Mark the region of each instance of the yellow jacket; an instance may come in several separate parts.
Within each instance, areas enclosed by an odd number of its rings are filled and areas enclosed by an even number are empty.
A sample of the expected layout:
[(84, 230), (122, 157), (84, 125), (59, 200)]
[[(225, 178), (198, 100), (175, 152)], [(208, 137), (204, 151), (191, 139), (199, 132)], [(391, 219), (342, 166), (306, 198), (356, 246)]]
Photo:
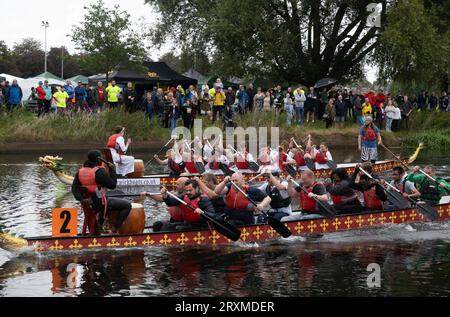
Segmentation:
[(214, 106), (224, 106), (225, 102), (226, 96), (224, 92), (219, 92), (218, 90), (214, 95)]

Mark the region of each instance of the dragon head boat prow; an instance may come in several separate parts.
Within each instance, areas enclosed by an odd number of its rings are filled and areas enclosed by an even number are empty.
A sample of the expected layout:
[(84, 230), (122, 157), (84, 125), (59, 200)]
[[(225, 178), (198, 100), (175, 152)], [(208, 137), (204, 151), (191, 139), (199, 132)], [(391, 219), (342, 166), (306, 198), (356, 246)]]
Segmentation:
[(67, 175), (64, 170), (64, 168), (61, 162), (64, 159), (58, 156), (54, 156), (46, 155), (48, 156), (41, 157), (39, 158), (39, 162), (40, 162), (42, 166), (52, 171), (59, 180), (63, 183), (67, 185), (71, 185), (73, 181), (73, 176)]
[(419, 154), (421, 150), (425, 149), (427, 147), (422, 143), (421, 142), (413, 154), (409, 157), (408, 162), (408, 164), (412, 164), (415, 160), (416, 161)]

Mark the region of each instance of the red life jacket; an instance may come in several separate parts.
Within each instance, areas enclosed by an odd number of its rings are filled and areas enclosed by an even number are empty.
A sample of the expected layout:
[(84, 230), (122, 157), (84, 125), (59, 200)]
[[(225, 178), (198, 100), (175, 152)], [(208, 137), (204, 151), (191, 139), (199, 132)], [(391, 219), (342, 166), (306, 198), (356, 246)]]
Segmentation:
[(304, 159), (304, 156), (300, 153), (302, 152), (297, 152), (294, 157), (294, 159), (296, 162), (296, 163), (299, 167), (307, 165), (306, 164), (306, 163)]
[(90, 198), (99, 188), (98, 184), (96, 183), (95, 176), (96, 172), (101, 168), (99, 167), (90, 168), (86, 167), (84, 167), (79, 170), (78, 175), (79, 180), (81, 185), (85, 190), (83, 191), (84, 193), (85, 198)]
[[(239, 191), (235, 188), (232, 186), (228, 192), (225, 198), (225, 201), (227, 208), (232, 209), (242, 209), (246, 210), (249, 203), (248, 199)], [(248, 191), (248, 186), (245, 186), (243, 189), (244, 193)]]
[(326, 156), (326, 152), (325, 154), (319, 151), (319, 153), (318, 151), (315, 157), (315, 162), (317, 162), (319, 164), (327, 164), (328, 160)]
[[(187, 222), (192, 223), (196, 223), (201, 221), (202, 219), (201, 215), (200, 215), (196, 213), (190, 208), (183, 204), (179, 206), (183, 214), (183, 219)], [(206, 197), (204, 194), (191, 201), (186, 195), (183, 200), (189, 205), (196, 209), (199, 208), (199, 201), (200, 201), (202, 197)]]
[(192, 162), (185, 162), (185, 166), (189, 173), (193, 174), (197, 174), (198, 172), (194, 162), (190, 161)]
[(168, 161), (168, 166), (170, 170), (176, 173), (182, 173), (184, 170), (184, 164), (180, 163), (180, 164), (175, 162), (174, 160), (169, 158)]
[(283, 163), (285, 163), (287, 160), (287, 154), (285, 153), (283, 153), (279, 155), (279, 166), (280, 170), (284, 172), (286, 167)]
[(122, 135), (119, 134), (115, 134), (111, 136), (110, 136), (107, 143), (107, 148), (118, 150), (116, 151), (121, 155), (123, 154), (122, 149), (121, 151), (120, 147), (116, 148), (117, 143), (117, 139)]
[(315, 213), (316, 211), (316, 201), (312, 198), (308, 197), (309, 192), (310, 193), (314, 191), (313, 190), (319, 183), (316, 183), (318, 182), (312, 184), (309, 188), (304, 187), (307, 191), (307, 194), (303, 191), (300, 192), (300, 206), (301, 210), (306, 211), (304, 212)]
[(376, 194), (376, 186), (374, 186), (371, 188), (363, 192), (364, 198), (364, 204), (366, 208), (380, 210), (382, 209), (382, 202), (378, 197)]
[(221, 163), (217, 160), (213, 160), (213, 161), (209, 163), (209, 168), (212, 170), (218, 170), (220, 169), (219, 164)]
[(259, 160), (261, 164), (261, 165), (266, 166), (271, 164), (271, 162), (270, 155), (268, 154), (264, 154), (260, 156)]
[(376, 133), (374, 129), (371, 127), (366, 127), (364, 131), (364, 140), (367, 141), (376, 141), (377, 139)]
[(168, 207), (167, 209), (171, 217), (171, 220), (174, 222), (181, 222), (184, 220), (183, 213), (179, 206), (171, 206), (173, 207)]
[[(242, 170), (249, 169), (249, 165), (247, 161), (248, 152), (245, 152), (244, 158), (240, 152), (235, 158), (234, 162), (236, 167), (240, 170)], [(239, 160), (238, 158), (239, 155)]]

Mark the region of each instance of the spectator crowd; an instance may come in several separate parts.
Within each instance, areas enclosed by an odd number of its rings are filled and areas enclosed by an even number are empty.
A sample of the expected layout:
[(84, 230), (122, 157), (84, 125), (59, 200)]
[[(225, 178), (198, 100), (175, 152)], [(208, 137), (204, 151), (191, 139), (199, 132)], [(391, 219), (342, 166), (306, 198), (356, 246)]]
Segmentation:
[[(224, 128), (235, 126), (235, 117), (246, 112), (265, 112), (286, 113), (286, 127), (323, 120), (326, 128), (332, 127), (341, 128), (346, 124), (364, 125), (364, 118), (371, 117), (377, 126), (393, 133), (403, 128), (409, 129), (409, 119), (413, 111), (436, 110), (450, 112), (450, 95), (444, 91), (440, 95), (424, 91), (417, 95), (409, 96), (403, 93), (393, 94), (385, 94), (382, 89), (376, 92), (371, 90), (336, 88), (338, 87), (316, 89), (312, 87), (308, 88), (301, 86), (295, 88), (289, 87), (284, 89), (280, 86), (264, 91), (260, 88), (256, 88), (251, 84), (246, 87), (242, 85), (236, 90), (231, 87), (225, 87), (219, 78), (212, 87), (204, 85), (198, 89), (191, 85), (187, 90), (180, 86), (163, 89), (156, 87), (142, 95), (137, 92), (130, 82), (124, 88), (111, 81), (105, 86), (100, 81), (93, 88), (80, 82), (73, 84), (69, 79), (64, 86), (49, 85), (47, 81), (37, 83), (33, 89), (27, 103), (36, 103), (38, 116), (42, 116), (52, 113), (59, 113), (69, 115), (73, 113), (84, 112), (93, 114), (121, 106), (131, 113), (141, 111), (150, 119), (156, 116), (162, 126), (173, 129), (180, 124), (188, 128), (192, 128), (195, 117), (209, 116), (213, 122), (221, 118)], [(11, 84), (5, 81), (0, 82), (0, 103), (1, 109), (13, 110), (21, 105), (24, 93), (15, 79)]]

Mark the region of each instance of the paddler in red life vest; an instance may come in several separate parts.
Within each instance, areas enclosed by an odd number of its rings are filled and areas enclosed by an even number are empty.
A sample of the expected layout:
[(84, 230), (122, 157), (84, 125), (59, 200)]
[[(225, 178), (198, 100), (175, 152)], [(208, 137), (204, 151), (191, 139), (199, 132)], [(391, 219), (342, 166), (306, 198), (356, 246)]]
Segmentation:
[(216, 194), (214, 191), (218, 184), (217, 178), (214, 174), (210, 173), (202, 174), (202, 180), (197, 176), (193, 178), (199, 183), (200, 189), (211, 201), (213, 205), (214, 209), (217, 214), (224, 215), (226, 206), (225, 203), (224, 196)]
[(289, 147), (290, 148), (288, 154), (291, 158), (295, 160), (296, 166), (297, 171), (303, 171), (308, 169), (308, 168), (305, 161), (304, 156), (305, 153), (302, 148), (297, 147), (293, 141), (294, 140), (292, 137)]
[(251, 187), (244, 181), (244, 176), (239, 173), (234, 173), (231, 177), (229, 176), (225, 177), (223, 181), (215, 189), (215, 193), (219, 195), (224, 195), (226, 206), (225, 213), (229, 220), (236, 225), (245, 225), (254, 224), (254, 216), (255, 206), (237, 189), (229, 182), (232, 181), (240, 188), (255, 202), (260, 202), (267, 196), (257, 188)]
[(328, 202), (328, 196), (324, 184), (320, 182), (316, 181), (314, 172), (307, 170), (301, 173), (301, 179), (300, 184), (306, 189), (308, 193), (306, 193), (298, 187), (294, 188), (294, 186), (290, 176), (286, 177), (289, 182), (288, 191), (292, 198), (299, 197), (300, 204), (300, 208), (302, 212), (300, 215), (298, 213), (288, 217), (283, 218), (283, 221), (287, 221), (320, 217), (318, 213), (318, 206), (314, 198), (324, 202)]
[(166, 153), (166, 158), (165, 160), (161, 160), (156, 154), (154, 157), (156, 162), (160, 165), (167, 165), (170, 171), (169, 177), (178, 177), (185, 172), (185, 164), (179, 152), (179, 150), (177, 142), (176, 141), (172, 149), (168, 150)]
[(378, 158), (378, 153), (377, 146), (382, 144), (382, 141), (380, 129), (374, 125), (372, 117), (366, 116), (364, 126), (360, 128), (359, 132), (358, 143), (358, 150), (361, 151), (361, 161), (364, 162), (369, 162), (369, 161), (373, 164), (375, 164)]
[(296, 164), (295, 160), (288, 155), (288, 153), (286, 153), (283, 147), (284, 146), (279, 146), (278, 151), (278, 167), (281, 172), (285, 172), (286, 170), (286, 165), (288, 165), (295, 166)]
[(221, 165), (230, 166), (230, 163), (226, 156), (217, 150), (214, 150), (211, 156), (207, 159), (207, 163), (206, 168), (207, 172), (215, 174), (223, 174), (222, 170), (220, 169)]
[[(153, 232), (166, 231), (174, 230), (176, 226), (181, 224), (184, 220), (182, 211), (179, 205), (166, 208), (170, 216), (170, 221), (158, 221), (153, 224)], [(186, 177), (181, 177), (176, 180), (175, 186), (175, 190), (173, 193), (178, 196), (183, 196), (184, 192), (185, 183), (190, 179)], [(148, 197), (155, 201), (160, 203), (165, 202), (161, 194), (156, 195), (152, 195), (151, 193), (146, 192), (142, 192), (141, 195), (142, 198)]]
[(358, 195), (356, 191), (349, 186), (351, 181), (347, 173), (346, 169), (342, 168), (338, 168), (332, 172), (331, 177), (331, 183), (325, 183), (326, 189), (331, 196), (333, 203), (334, 208), (341, 214), (349, 214), (358, 213), (362, 211), (363, 207), (358, 199)]
[(194, 211), (167, 194), (167, 189), (163, 187), (161, 190), (161, 194), (166, 204), (170, 207), (177, 206), (181, 209), (184, 221), (183, 225), (177, 227), (176, 229), (182, 230), (206, 227), (207, 224), (201, 215), (204, 212), (212, 216), (214, 216), (215, 211), (209, 198), (200, 191), (199, 185), (196, 180), (191, 179), (186, 182), (184, 188), (184, 194), (179, 196), (178, 197), (189, 205), (196, 209)]
[(109, 137), (106, 147), (110, 149), (113, 161), (117, 167), (117, 174), (125, 177), (125, 176), (134, 172), (134, 157), (125, 155), (128, 149), (131, 144), (131, 139), (128, 139), (126, 145), (124, 137), (125, 131), (125, 127), (117, 126), (114, 130), (114, 134)]
[(247, 148), (245, 144), (241, 144), (239, 147), (238, 151), (234, 154), (234, 165), (241, 173), (244, 172), (249, 172), (249, 161), (253, 161), (253, 157), (252, 154), (247, 151)]
[(332, 161), (333, 160), (332, 156), (327, 147), (326, 143), (321, 143), (319, 149), (320, 150), (315, 150), (314, 159), (316, 170), (324, 169), (328, 169), (330, 168), (327, 164), (328, 161)]
[(133, 207), (130, 202), (126, 200), (115, 198), (107, 198), (105, 194), (106, 189), (115, 189), (117, 184), (117, 177), (114, 164), (110, 163), (109, 168), (109, 174), (101, 165), (99, 158), (102, 156), (99, 150), (93, 150), (88, 153), (88, 159), (75, 176), (71, 189), (74, 196), (78, 201), (91, 205), (93, 209), (99, 213), (99, 226), (103, 226), (104, 216), (113, 211), (118, 211), (117, 221), (113, 225), (112, 231), (117, 233)]
[(387, 196), (383, 188), (378, 181), (379, 177), (373, 174), (372, 166), (369, 162), (362, 164), (362, 168), (376, 180), (373, 180), (359, 170), (360, 164), (356, 165), (355, 171), (351, 178), (350, 183), (350, 187), (354, 189), (363, 193), (364, 199), (364, 205), (365, 209), (370, 210), (383, 210), (383, 203), (387, 201)]

